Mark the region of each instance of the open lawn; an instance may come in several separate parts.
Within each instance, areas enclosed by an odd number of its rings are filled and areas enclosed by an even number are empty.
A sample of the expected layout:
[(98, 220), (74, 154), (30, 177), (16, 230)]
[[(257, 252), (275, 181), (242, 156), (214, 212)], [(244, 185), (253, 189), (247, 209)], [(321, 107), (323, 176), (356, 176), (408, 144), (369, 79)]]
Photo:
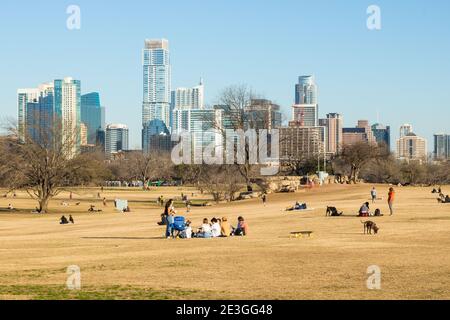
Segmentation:
[[(185, 188), (155, 188), (149, 192), (136, 189), (107, 189), (101, 194), (109, 200), (105, 208), (97, 195), (98, 189), (74, 190), (73, 201), (66, 192), (51, 202), (51, 213), (44, 215), (30, 213), (36, 205), (25, 192), (18, 192), (16, 198), (0, 198), (0, 298), (5, 299), (450, 299), (450, 204), (438, 204), (430, 188), (405, 187), (396, 189), (396, 212), (394, 216), (372, 218), (381, 229), (378, 235), (364, 235), (361, 219), (354, 216), (362, 203), (368, 201), (371, 185), (331, 185), (297, 193), (269, 195), (266, 207), (257, 199), (205, 207), (193, 207), (191, 213), (186, 215), (197, 228), (204, 217), (227, 217), (234, 225), (238, 215), (243, 215), (249, 223), (251, 234), (244, 238), (169, 240), (163, 238), (164, 228), (157, 225), (162, 209), (154, 204), (154, 200), (162, 193), (166, 199), (195, 191)], [(81, 269), (82, 290), (72, 291), (65, 288), (66, 270), (69, 265), (78, 265)], [(381, 290), (367, 290), (367, 268), (372, 265), (381, 267)], [(114, 212), (112, 200), (117, 197), (130, 200), (131, 214)], [(284, 208), (294, 204), (298, 199), (316, 210), (304, 212), (283, 212)], [(388, 214), (386, 199), (388, 186), (378, 185), (378, 194), (386, 198), (370, 208), (380, 208), (383, 214)], [(326, 205), (333, 205), (344, 211), (346, 216), (334, 218), (325, 217)], [(289, 239), (290, 231), (314, 230), (313, 238)], [(59, 225), (59, 217), (72, 214), (76, 225)], [(86, 211), (91, 203), (105, 211), (101, 213), (91, 214)], [(20, 211), (12, 212), (5, 210), (10, 203)], [(206, 196), (195, 196), (199, 201), (208, 200)], [(185, 208), (178, 207), (178, 211), (185, 216)], [(69, 207), (60, 206), (62, 201), (69, 202)], [(450, 194), (450, 186), (442, 190)]]

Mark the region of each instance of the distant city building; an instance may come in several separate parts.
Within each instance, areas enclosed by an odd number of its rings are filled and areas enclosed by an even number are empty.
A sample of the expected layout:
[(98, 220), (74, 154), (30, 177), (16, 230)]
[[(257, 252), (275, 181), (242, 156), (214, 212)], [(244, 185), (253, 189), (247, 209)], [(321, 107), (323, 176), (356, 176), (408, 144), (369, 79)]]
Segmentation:
[(85, 146), (88, 145), (88, 127), (82, 122), (80, 125), (80, 142), (81, 146)]
[(292, 120), (289, 125), (296, 126), (300, 126), (313, 127), (318, 126), (318, 117), (319, 113), (317, 104), (296, 104), (292, 106)]
[(145, 46), (143, 50), (143, 55), (142, 59), (143, 65), (143, 93), (142, 124), (143, 126), (150, 121), (157, 119), (162, 120), (169, 128), (170, 124), (171, 94), (171, 69), (169, 51), (169, 42), (165, 39), (160, 39), (156, 40), (145, 40)]
[(68, 139), (74, 141), (72, 151), (70, 156), (75, 156), (80, 150), (80, 140), (79, 140), (81, 120), (81, 81), (68, 77), (63, 79), (54, 80), (54, 107), (56, 118), (60, 121), (62, 132), (62, 136), (63, 140)]
[(219, 108), (211, 109), (198, 110), (194, 109), (188, 110), (174, 110), (173, 123), (173, 129), (172, 133), (179, 134), (183, 132), (189, 132), (193, 136), (191, 149), (193, 153), (197, 156), (201, 154), (205, 147), (210, 146), (216, 146), (216, 148), (223, 148), (223, 134), (220, 130), (223, 126), (223, 110)]
[(59, 130), (63, 141), (71, 141), (73, 148), (68, 156), (75, 156), (80, 150), (80, 131), (81, 119), (80, 115), (81, 99), (81, 82), (68, 77), (64, 79), (58, 79), (51, 83), (42, 84), (37, 89), (18, 89), (18, 103), (19, 135), (20, 139), (24, 140), (27, 134), (39, 144), (51, 137), (49, 131)]
[(341, 150), (343, 143), (343, 118), (340, 114), (336, 113), (327, 114), (327, 118), (319, 120), (319, 126), (325, 127), (326, 140), (325, 138), (324, 142), (326, 141), (326, 152), (332, 154), (337, 154)]
[(172, 109), (204, 109), (204, 87), (202, 79), (198, 86), (190, 88), (178, 88), (170, 93), (172, 94), (171, 101), (172, 105)]
[(450, 135), (441, 133), (442, 134), (435, 134), (434, 137), (434, 151), (433, 153), (434, 159), (439, 161), (446, 160), (450, 160)]
[(307, 159), (321, 155), (319, 154), (324, 154), (325, 149), (322, 141), (322, 137), (323, 132), (321, 127), (290, 126), (288, 127), (283, 127), (279, 129), (280, 137), (280, 159), (282, 163)]
[(115, 154), (129, 150), (129, 130), (127, 126), (122, 124), (111, 124), (106, 127), (106, 132), (105, 151), (107, 156), (111, 158)]
[(143, 152), (147, 154), (151, 152), (158, 152), (162, 151), (165, 152), (169, 152), (172, 148), (172, 144), (170, 132), (164, 122), (158, 119), (156, 119), (151, 121), (144, 125), (142, 136), (143, 138)]
[(245, 129), (250, 129), (248, 128), (259, 130), (265, 129), (270, 130), (281, 127), (282, 123), (282, 114), (280, 110), (280, 106), (276, 104), (272, 103), (272, 101), (264, 99), (252, 99), (249, 106), (244, 108)]
[[(53, 83), (40, 84), (38, 88), (18, 89), (17, 94), (18, 125), (18, 134), (20, 139), (24, 141), (27, 134), (31, 134), (27, 129), (27, 123), (33, 125), (32, 131), (32, 138), (36, 138), (36, 134), (40, 124), (39, 118), (52, 118), (54, 110), (53, 102)], [(33, 103), (32, 110), (28, 110), (28, 103)], [(43, 114), (48, 110), (49, 114)], [(36, 119), (32, 118), (36, 115)]]
[(376, 143), (376, 141), (371, 128), (367, 120), (359, 120), (357, 126), (353, 128), (343, 128), (343, 142), (342, 140), (343, 145), (352, 145), (356, 143), (364, 142), (369, 143)]
[(315, 82), (314, 76), (300, 76), (298, 84), (296, 84), (295, 89), (295, 104), (299, 105), (302, 104), (318, 104), (317, 93), (317, 86)]
[(379, 145), (385, 145), (389, 151), (391, 147), (390, 136), (390, 126), (386, 126), (377, 123), (377, 124), (372, 125), (371, 129), (374, 137), (376, 141)]
[(87, 128), (87, 140), (88, 144), (96, 144), (97, 136), (97, 130), (105, 130), (105, 109), (101, 106), (99, 93), (95, 92), (81, 95), (81, 122), (85, 124)]
[(408, 124), (405, 124), (400, 127), (400, 132), (399, 137), (401, 138), (408, 135), (409, 133), (413, 132), (412, 129), (412, 125)]
[(409, 126), (410, 131), (406, 134), (401, 136), (397, 141), (397, 155), (398, 159), (403, 160), (409, 161), (413, 160), (422, 162), (427, 160), (427, 140), (418, 136), (412, 132), (412, 126)]

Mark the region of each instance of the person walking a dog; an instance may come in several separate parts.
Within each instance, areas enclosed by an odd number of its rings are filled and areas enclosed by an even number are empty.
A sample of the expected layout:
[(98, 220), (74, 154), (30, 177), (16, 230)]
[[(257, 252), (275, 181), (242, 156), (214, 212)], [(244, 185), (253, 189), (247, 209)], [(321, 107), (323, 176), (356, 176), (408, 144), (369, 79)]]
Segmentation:
[(394, 212), (394, 208), (395, 192), (393, 188), (392, 187), (389, 189), (388, 198), (388, 203), (390, 211), (390, 215), (392, 216)]

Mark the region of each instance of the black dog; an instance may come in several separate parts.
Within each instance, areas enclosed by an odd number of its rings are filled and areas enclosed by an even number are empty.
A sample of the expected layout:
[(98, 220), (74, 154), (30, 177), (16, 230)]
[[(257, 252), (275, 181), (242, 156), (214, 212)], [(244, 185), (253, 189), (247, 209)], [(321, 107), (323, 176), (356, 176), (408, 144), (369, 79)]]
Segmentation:
[(338, 212), (337, 208), (335, 207), (329, 207), (328, 205), (326, 212), (326, 216), (334, 216), (332, 217), (338, 216), (340, 216), (344, 213), (342, 212)]

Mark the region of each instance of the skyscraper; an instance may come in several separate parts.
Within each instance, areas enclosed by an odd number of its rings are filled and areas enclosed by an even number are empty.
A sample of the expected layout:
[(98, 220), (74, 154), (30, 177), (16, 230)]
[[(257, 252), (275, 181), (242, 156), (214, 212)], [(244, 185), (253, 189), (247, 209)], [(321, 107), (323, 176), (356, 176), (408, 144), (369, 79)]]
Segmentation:
[(72, 150), (70, 156), (75, 156), (80, 150), (81, 107), (81, 81), (68, 77), (63, 79), (54, 80), (54, 107), (56, 120), (60, 128), (63, 141), (71, 140), (73, 144)]
[(260, 130), (265, 129), (270, 130), (275, 129), (281, 127), (282, 123), (282, 114), (280, 110), (280, 106), (276, 104), (272, 103), (272, 101), (264, 99), (251, 99), (250, 105), (245, 107), (244, 109), (245, 129), (253, 129)]
[(292, 117), (293, 119), (291, 124), (298, 126), (305, 126), (309, 127), (318, 126), (318, 117), (319, 113), (317, 104), (296, 104), (292, 106)]
[(433, 155), (435, 160), (450, 160), (450, 135), (441, 133), (439, 134), (435, 134), (434, 137), (434, 151)]
[(315, 82), (314, 76), (309, 75), (307, 76), (300, 76), (298, 83), (295, 87), (295, 104), (318, 104), (317, 93), (317, 86)]
[(427, 157), (427, 140), (418, 136), (414, 132), (409, 132), (409, 133), (401, 137), (397, 141), (397, 157), (401, 160), (405, 160), (407, 161), (414, 160), (422, 162), (422, 161), (426, 161)]
[(111, 124), (106, 127), (106, 132), (105, 151), (107, 156), (110, 157), (114, 154), (123, 151), (127, 151), (129, 148), (129, 130), (127, 126), (122, 124)]
[(172, 106), (172, 110), (177, 109), (204, 109), (204, 87), (202, 79), (198, 86), (190, 88), (178, 88), (172, 92), (171, 102)]
[(142, 136), (143, 136), (143, 152), (147, 154), (151, 152), (158, 151), (163, 151), (167, 152), (171, 150), (172, 145), (171, 136), (169, 131), (165, 124), (160, 119), (156, 119), (151, 121), (144, 125)]
[(390, 149), (390, 126), (385, 126), (381, 124), (377, 123), (377, 124), (372, 125), (372, 132), (375, 138), (376, 142), (380, 145), (385, 145), (389, 151)]
[(359, 120), (357, 126), (353, 128), (343, 128), (343, 145), (351, 145), (357, 143), (363, 142), (370, 143), (376, 143), (374, 135), (368, 121), (366, 120)]
[(413, 132), (412, 129), (412, 125), (408, 124), (405, 124), (400, 127), (400, 136), (399, 134), (400, 138), (401, 138), (408, 135), (409, 133)]
[(105, 129), (105, 109), (101, 106), (99, 93), (95, 92), (81, 95), (81, 122), (85, 124), (87, 128), (87, 144), (95, 145), (97, 138), (97, 131)]
[(327, 114), (327, 119), (319, 119), (319, 126), (322, 126), (326, 128), (326, 133), (327, 139), (325, 139), (326, 143), (326, 152), (328, 153), (337, 154), (341, 150), (343, 142), (343, 118), (341, 114), (334, 113)]
[(145, 40), (145, 45), (142, 56), (143, 70), (143, 94), (142, 123), (143, 127), (147, 122), (156, 119), (162, 120), (169, 128), (170, 124), (171, 90), (171, 70), (169, 52), (169, 42), (165, 39), (157, 40)]

